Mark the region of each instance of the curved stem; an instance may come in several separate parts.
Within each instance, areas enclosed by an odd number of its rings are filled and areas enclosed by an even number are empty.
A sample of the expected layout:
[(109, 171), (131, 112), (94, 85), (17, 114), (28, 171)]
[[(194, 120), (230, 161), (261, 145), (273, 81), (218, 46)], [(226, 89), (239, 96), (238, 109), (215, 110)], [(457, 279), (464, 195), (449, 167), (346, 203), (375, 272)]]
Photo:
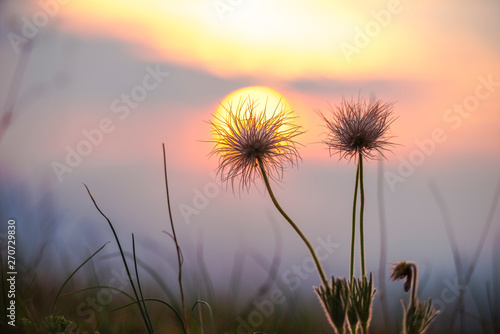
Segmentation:
[(411, 279), (412, 289), (410, 297), (410, 302), (409, 307), (413, 306), (417, 298), (418, 280), (418, 270), (416, 264), (412, 263), (409, 263), (410, 268), (411, 272)]
[(300, 230), (298, 227), (292, 220), (285, 212), (281, 207), (276, 198), (273, 192), (268, 179), (267, 174), (263, 166), (262, 158), (257, 158), (258, 164), (260, 168), (265, 184), (273, 203), (278, 210), (282, 215), (289, 223), (292, 227), (299, 235), (300, 237), (306, 245), (310, 252), (316, 265), (320, 277), (324, 286), (328, 288), (328, 282), (325, 273), (312, 246), (308, 240)]
[(350, 273), (350, 279), (352, 282), (354, 275), (354, 266), (355, 244), (355, 228), (356, 208), (358, 191), (359, 175), (359, 163), (358, 165), (356, 175), (355, 186), (353, 203), (352, 220), (352, 225), (351, 246), (351, 252)]
[(362, 275), (364, 278), (365, 274), (365, 267), (364, 246), (364, 227), (363, 223), (364, 213), (364, 200), (365, 202), (364, 193), (363, 170), (363, 158), (361, 152), (359, 155), (359, 172), (360, 194), (360, 237), (361, 259), (361, 263)]

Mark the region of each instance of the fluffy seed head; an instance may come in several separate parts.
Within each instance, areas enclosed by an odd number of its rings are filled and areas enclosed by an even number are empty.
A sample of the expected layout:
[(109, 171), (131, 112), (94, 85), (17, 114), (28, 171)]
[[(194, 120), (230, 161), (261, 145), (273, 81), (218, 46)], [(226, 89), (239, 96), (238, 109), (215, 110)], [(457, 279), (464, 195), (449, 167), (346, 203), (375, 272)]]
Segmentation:
[(258, 100), (254, 100), (249, 97), (239, 101), (235, 107), (232, 103), (224, 104), (225, 115), (218, 115), (209, 123), (213, 132), (215, 145), (210, 155), (219, 155), (219, 163), (218, 172), (223, 182), (231, 181), (234, 191), (234, 182), (236, 178), (240, 178), (240, 188), (248, 190), (251, 184), (260, 173), (258, 162), (260, 158), (264, 169), (269, 177), (276, 180), (282, 178), (284, 168), (288, 165), (294, 166), (300, 158), (294, 138), (303, 132), (300, 127), (292, 123), (293, 117), (291, 112), (281, 103), (275, 106), (274, 111), (266, 114), (267, 101), (261, 106)]
[(319, 112), (319, 114), (324, 120), (329, 131), (327, 139), (323, 141), (328, 145), (331, 155), (339, 154), (341, 158), (355, 159), (360, 153), (364, 158), (375, 159), (375, 151), (379, 153), (383, 156), (383, 151), (388, 150), (387, 146), (395, 145), (388, 141), (391, 137), (387, 137), (387, 132), (391, 123), (396, 119), (392, 116), (393, 108), (393, 103), (384, 103), (380, 100), (372, 100), (368, 103), (363, 99), (359, 98), (358, 101), (342, 99), (340, 106), (332, 110), (333, 117), (329, 119)]

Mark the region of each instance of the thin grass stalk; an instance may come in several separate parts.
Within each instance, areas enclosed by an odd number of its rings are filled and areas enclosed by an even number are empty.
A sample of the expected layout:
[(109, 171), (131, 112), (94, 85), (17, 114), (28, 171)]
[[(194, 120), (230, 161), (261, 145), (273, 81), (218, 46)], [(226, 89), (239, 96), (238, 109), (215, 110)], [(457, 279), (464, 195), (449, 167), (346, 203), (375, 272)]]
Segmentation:
[(491, 303), (490, 309), (490, 313), (491, 321), (495, 330), (500, 333), (500, 229), (497, 228), (493, 240), (491, 262), (491, 274), (492, 288), (491, 295), (493, 299), (493, 303)]
[(203, 230), (201, 230), (198, 235), (198, 239), (196, 252), (196, 256), (200, 272), (202, 279), (208, 298), (208, 300), (213, 302), (215, 300), (214, 295), (214, 287), (213, 282), (208, 271), (204, 258), (204, 254), (203, 249), (204, 249), (203, 234)]
[(273, 192), (271, 187), (261, 158), (259, 156), (257, 159), (265, 184), (273, 203), (278, 210), (282, 215), (289, 223), (292, 227), (295, 230), (306, 245), (310, 252), (312, 256), (323, 284), (326, 288), (328, 286), (328, 282), (325, 275), (324, 271), (312, 246), (308, 240), (300, 230), (298, 227), (292, 220), (285, 212), (281, 207), (276, 198)]
[[(144, 271), (151, 276), (168, 298), (173, 301), (173, 305), (177, 307), (175, 297), (173, 293), (165, 283), (159, 274), (154, 269), (139, 258), (136, 258), (138, 266)], [(118, 251), (117, 253), (113, 253), (103, 256), (103, 258), (112, 258), (119, 255)], [(133, 254), (129, 253), (130, 252), (125, 252), (125, 256), (128, 258), (133, 259)]]
[(378, 205), (380, 228), (380, 249), (379, 272), (378, 276), (379, 286), (379, 299), (381, 303), (382, 312), (384, 321), (385, 324), (389, 324), (389, 318), (387, 302), (386, 295), (386, 272), (385, 267), (387, 260), (386, 261), (387, 253), (387, 245), (386, 224), (385, 209), (383, 185), (384, 165), (383, 160), (380, 158), (377, 179)]
[[(469, 266), (465, 275), (463, 285), (467, 287), (469, 283), (481, 253), (487, 236), (491, 226), (493, 222), (493, 219), (499, 199), (500, 195), (500, 179), (497, 184), (496, 190), (493, 199), (487, 218), (482, 230), (481, 235)], [(465, 289), (460, 289), (458, 299), (453, 315), (453, 322), (456, 315), (456, 313), (459, 309), (463, 309), (463, 301)]]
[[(107, 289), (116, 291), (124, 295), (129, 298), (132, 302), (114, 309), (111, 311), (117, 311), (125, 308), (135, 304), (140, 304), (140, 301), (136, 300), (135, 298), (124, 291), (118, 288), (110, 286), (92, 286), (94, 287), (89, 287), (74, 291), (64, 294), (64, 296), (73, 294), (94, 289)], [(142, 300), (146, 302), (151, 301), (155, 301), (166, 305), (169, 309), (173, 311), (179, 321), (180, 324), (183, 324), (183, 319), (175, 307), (164, 301), (159, 299), (153, 298), (147, 298), (147, 299)], [(183, 332), (186, 333), (185, 329), (183, 327)]]
[(90, 191), (88, 187), (84, 184), (85, 187), (94, 205), (100, 214), (105, 218), (109, 225), (113, 233), (115, 239), (119, 248), (120, 253), (131, 285), (138, 304), (139, 309), (142, 317), (145, 323), (146, 328), (148, 329), (148, 333), (152, 333), (151, 329), (150, 329), (143, 309), (139, 301), (139, 297), (137, 291), (133, 282), (131, 274), (120, 242), (116, 232), (111, 222), (108, 217), (104, 214), (98, 206)]
[[(267, 257), (260, 254), (256, 249), (244, 247), (249, 255), (267, 274), (267, 278), (257, 289), (257, 297), (260, 297), (266, 295), (277, 281), (277, 277), (280, 266), (282, 255), (282, 237), (273, 216), (267, 211), (267, 214), (273, 228), (273, 233), (275, 237), (275, 246), (272, 261), (268, 263)], [(245, 309), (249, 309), (255, 306), (252, 301), (248, 301), (248, 305)]]
[(177, 257), (179, 270), (178, 276), (178, 280), (181, 298), (182, 308), (185, 323), (183, 323), (188, 334), (189, 332), (189, 328), (187, 312), (186, 311), (184, 294), (182, 280), (182, 266), (183, 260), (181, 256), (181, 251), (178, 242), (176, 234), (173, 220), (171, 207), (170, 200), (168, 183), (167, 168), (165, 148), (165, 144), (163, 142), (162, 146), (163, 150), (164, 170), (165, 185), (166, 191), (167, 203), (169, 218), (171, 225), (172, 230), (172, 234), (176, 248)]
[(31, 280), (23, 294), (21, 296), (22, 300), (23, 299), (27, 298), (27, 294), (33, 285), (36, 279), (36, 272), (35, 272), (32, 279)]
[(445, 200), (436, 183), (433, 181), (429, 183), (429, 187), (434, 198), (439, 208), (443, 219), (444, 225), (451, 247), (456, 269), (457, 275), (460, 283), (463, 280), (461, 280), (463, 269), (458, 243), (455, 236), (449, 212), (447, 208)]
[(240, 250), (236, 250), (233, 260), (231, 268), (232, 268), (228, 286), (228, 290), (227, 293), (233, 297), (229, 299), (228, 304), (228, 308), (233, 309), (237, 307), (236, 302), (241, 296), (241, 288), (242, 278), (246, 263), (248, 255), (244, 252)]
[(54, 316), (54, 310), (58, 299), (62, 291), (66, 285), (81, 267), (82, 267), (89, 261), (99, 252), (110, 242), (108, 241), (89, 257), (72, 272), (62, 285), (59, 290), (54, 300), (53, 305), (52, 305), (50, 314)]
[(134, 266), (138, 288), (141, 298), (143, 305), (144, 310), (149, 324), (149, 326), (152, 332), (154, 331), (147, 307), (145, 303), (139, 276), (137, 265), (136, 255), (135, 244), (135, 238), (133, 232), (132, 234), (132, 240), (133, 258)]
[[(196, 305), (200, 304), (205, 305), (208, 309), (210, 318), (212, 334), (216, 334), (215, 327), (215, 323), (212, 309), (209, 303), (205, 301), (201, 300), (197, 300), (191, 309), (190, 313), (192, 313), (192, 312), (196, 306)], [(201, 324), (202, 322), (202, 318), (200, 318)], [(202, 309), (200, 308), (199, 308), (200, 310)]]
[(361, 257), (361, 261), (362, 277), (366, 277), (365, 266), (364, 243), (364, 214), (365, 196), (364, 191), (363, 168), (363, 157), (361, 151), (359, 154), (359, 174), (360, 196), (360, 239)]
[(19, 306), (17, 307), (22, 311), (18, 313), (23, 313), (28, 320), (36, 327), (38, 327), (38, 323), (35, 318), (31, 313), (26, 303), (23, 299), (19, 294), (16, 294), (15, 298), (16, 302)]
[(14, 73), (5, 98), (4, 103), (0, 111), (0, 142), (1, 142), (12, 120), (16, 104), (19, 100), (18, 98), (27, 68), (29, 65), (29, 61), (32, 54), (33, 47), (36, 41), (36, 36), (35, 38), (27, 41), (23, 48), (23, 50), (14, 70)]
[[(447, 235), (451, 248), (453, 256), (457, 277), (458, 283), (461, 284), (463, 283), (462, 277), (463, 273), (463, 268), (458, 243), (455, 236), (452, 223), (449, 212), (447, 208), (445, 200), (440, 191), (436, 183), (432, 181), (433, 182), (429, 182), (429, 187), (434, 198), (440, 210)], [(459, 298), (454, 309), (448, 330), (449, 332), (453, 332), (455, 324), (455, 318), (458, 312), (460, 315), (460, 325), (463, 332), (463, 320), (463, 299)]]
[[(160, 303), (166, 306), (171, 310), (173, 311), (177, 318), (179, 322), (182, 326), (184, 322), (182, 317), (176, 309), (176, 308), (171, 305), (168, 303), (160, 299), (154, 298), (147, 298), (142, 301), (148, 302), (152, 301)], [(135, 301), (132, 297), (133, 302), (127, 304), (113, 310), (113, 311), (117, 311), (138, 303), (139, 302)], [(186, 334), (186, 332), (184, 328), (183, 327), (183, 332)]]
[(104, 285), (95, 285), (97, 286), (93, 286), (80, 289), (73, 291), (68, 292), (62, 295), (63, 297), (66, 296), (74, 295), (74, 294), (78, 293), (95, 289), (107, 289), (119, 292), (131, 300), (135, 302), (136, 302), (133, 296), (129, 294), (123, 290), (112, 286)]
[[(198, 310), (198, 314), (200, 325), (201, 334), (205, 334), (205, 330), (203, 320), (203, 314), (201, 309), (199, 306)], [(200, 291), (199, 281), (198, 283), (197, 281), (197, 300), (201, 300)]]
[(355, 241), (356, 219), (356, 212), (359, 182), (359, 164), (358, 164), (356, 172), (355, 186), (354, 193), (353, 203), (352, 218), (352, 225), (351, 246), (351, 252), (350, 273), (350, 280), (352, 281), (354, 277), (354, 267), (355, 245)]
[(485, 243), (488, 233), (493, 222), (494, 215), (496, 211), (496, 209), (500, 196), (500, 179), (499, 179), (490, 209), (478, 243), (468, 269), (466, 273), (464, 283), (468, 285), (476, 266)]

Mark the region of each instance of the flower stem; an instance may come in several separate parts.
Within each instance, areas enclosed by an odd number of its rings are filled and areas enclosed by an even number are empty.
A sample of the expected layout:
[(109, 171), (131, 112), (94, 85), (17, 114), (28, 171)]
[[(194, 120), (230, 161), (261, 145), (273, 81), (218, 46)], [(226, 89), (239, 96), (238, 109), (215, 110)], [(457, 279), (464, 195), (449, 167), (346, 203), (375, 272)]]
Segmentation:
[(273, 192), (268, 179), (267, 174), (263, 166), (262, 158), (258, 157), (257, 160), (264, 180), (265, 184), (273, 203), (278, 210), (282, 215), (289, 223), (298, 234), (303, 241), (306, 245), (310, 252), (312, 256), (318, 271), (320, 277), (324, 286), (327, 287), (329, 286), (325, 273), (312, 246), (308, 240), (300, 230), (298, 227), (292, 220), (285, 212), (281, 207), (276, 198)]
[(364, 246), (364, 224), (363, 226), (364, 218), (364, 206), (365, 198), (364, 193), (363, 170), (363, 157), (361, 153), (359, 155), (359, 172), (360, 194), (360, 238), (361, 258), (361, 262), (362, 276), (365, 277), (365, 267)]
[(359, 163), (358, 165), (356, 175), (355, 186), (353, 203), (352, 220), (352, 226), (351, 247), (351, 252), (350, 273), (350, 279), (352, 282), (354, 275), (354, 265), (355, 243), (355, 224), (356, 212), (357, 196), (358, 192), (359, 174), (360, 169), (359, 168)]
[(413, 306), (416, 301), (417, 297), (418, 281), (418, 270), (417, 266), (413, 263), (409, 263), (410, 268), (411, 272), (411, 286), (412, 284), (410, 297), (409, 308)]

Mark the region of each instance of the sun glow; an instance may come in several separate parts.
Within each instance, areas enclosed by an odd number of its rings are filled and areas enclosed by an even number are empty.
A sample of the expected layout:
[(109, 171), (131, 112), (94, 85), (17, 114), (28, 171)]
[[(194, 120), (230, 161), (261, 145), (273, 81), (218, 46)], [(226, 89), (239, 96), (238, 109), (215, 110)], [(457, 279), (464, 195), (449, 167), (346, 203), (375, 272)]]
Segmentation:
[[(243, 110), (244, 110), (250, 106), (254, 107), (256, 112), (261, 115), (263, 111), (264, 113), (263, 117), (267, 120), (283, 110), (290, 111), (291, 109), (289, 103), (281, 94), (270, 88), (261, 86), (253, 86), (251, 87), (246, 87), (233, 92), (226, 96), (220, 103), (214, 116), (214, 123), (227, 128), (227, 126), (220, 121), (227, 118), (228, 114), (228, 110), (234, 111), (238, 106), (242, 106)], [(215, 139), (217, 139), (217, 135), (214, 133)]]

